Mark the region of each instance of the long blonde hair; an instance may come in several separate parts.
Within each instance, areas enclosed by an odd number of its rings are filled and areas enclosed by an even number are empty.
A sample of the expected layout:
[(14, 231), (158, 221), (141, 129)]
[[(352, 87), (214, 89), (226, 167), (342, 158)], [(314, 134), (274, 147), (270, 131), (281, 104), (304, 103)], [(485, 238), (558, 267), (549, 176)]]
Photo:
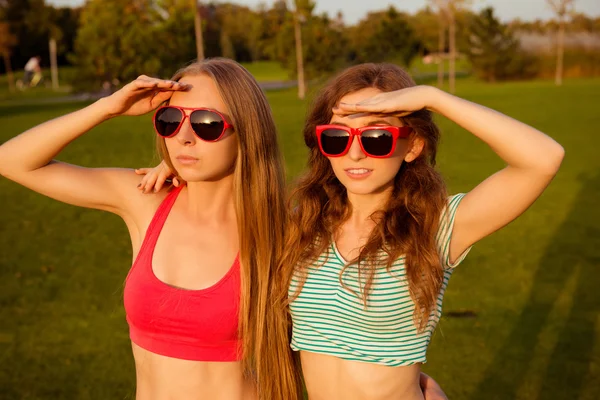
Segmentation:
[[(418, 158), (411, 162), (403, 164), (394, 179), (393, 193), (384, 209), (371, 216), (377, 223), (354, 262), (358, 262), (359, 272), (365, 284), (361, 289), (365, 306), (374, 278), (376, 268), (386, 266), (389, 270), (393, 262), (402, 254), (406, 255), (405, 264), (410, 293), (415, 303), (414, 321), (419, 330), (425, 329), (431, 314), (435, 309), (436, 300), (442, 285), (443, 273), (435, 242), (435, 236), (441, 212), (446, 203), (446, 188), (441, 176), (435, 168), (435, 159), (439, 137), (439, 132), (429, 111), (421, 110), (401, 119), (404, 125), (413, 127), (413, 139), (417, 137), (424, 141), (424, 147)], [(300, 284), (293, 298), (299, 293), (305, 280), (307, 268), (331, 243), (330, 239), (351, 215), (351, 205), (348, 201), (346, 190), (336, 177), (328, 159), (320, 153), (315, 133), (316, 126), (329, 123), (332, 117), (332, 109), (345, 95), (366, 88), (376, 88), (384, 92), (388, 92), (414, 86), (414, 82), (404, 70), (392, 64), (362, 64), (347, 69), (328, 83), (317, 96), (309, 112), (304, 128), (305, 143), (309, 148), (308, 171), (299, 181), (291, 200), (293, 212), (288, 230), (283, 259), (279, 269), (281, 280), (288, 284), (293, 274), (300, 274)], [(287, 297), (287, 287), (279, 287), (279, 301)], [(383, 262), (379, 256), (381, 249), (388, 254)]]
[[(302, 390), (299, 370), (294, 367), (287, 334), (275, 334), (277, 321), (272, 312), (273, 277), (277, 262), (281, 257), (286, 221), (284, 170), (273, 116), (265, 95), (252, 75), (237, 62), (222, 58), (215, 58), (193, 63), (179, 70), (171, 79), (176, 81), (187, 75), (205, 75), (212, 78), (229, 110), (233, 125), (238, 137), (238, 154), (234, 174), (234, 191), (240, 248), (241, 276), (241, 297), (239, 321), (239, 328), (242, 344), (244, 370), (247, 376), (257, 380), (259, 399), (276, 400), (300, 399)], [(157, 147), (162, 158), (174, 172), (163, 137), (157, 137)]]

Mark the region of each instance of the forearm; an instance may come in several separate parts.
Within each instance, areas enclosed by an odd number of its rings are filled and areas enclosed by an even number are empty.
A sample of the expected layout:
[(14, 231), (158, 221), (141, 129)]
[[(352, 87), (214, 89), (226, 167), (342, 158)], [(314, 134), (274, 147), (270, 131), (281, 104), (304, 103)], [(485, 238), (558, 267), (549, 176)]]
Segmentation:
[(473, 134), (485, 142), (511, 167), (531, 170), (544, 174), (554, 175), (560, 166), (564, 153), (562, 146), (543, 133), (521, 122), (488, 108), (454, 96), (431, 87), (432, 91), (428, 108), (448, 118)]
[(58, 118), (49, 121), (32, 128), (8, 141), (0, 146), (0, 174), (8, 177), (32, 171), (49, 164), (54, 157), (71, 142), (102, 122), (110, 118), (104, 99), (102, 99), (82, 109)]

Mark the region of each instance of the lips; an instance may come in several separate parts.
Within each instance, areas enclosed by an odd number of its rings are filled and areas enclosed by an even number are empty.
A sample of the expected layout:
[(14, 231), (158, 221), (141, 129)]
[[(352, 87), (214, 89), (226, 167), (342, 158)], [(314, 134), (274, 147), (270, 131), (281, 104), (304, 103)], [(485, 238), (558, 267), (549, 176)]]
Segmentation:
[(362, 168), (347, 168), (343, 170), (349, 178), (354, 179), (364, 179), (371, 175), (371, 174), (373, 170), (372, 169)]
[(198, 160), (198, 158), (190, 156), (184, 155), (180, 155), (176, 157), (179, 160), (196, 161)]
[(371, 172), (371, 170), (364, 168), (348, 168), (350, 169), (345, 169), (346, 172), (350, 174), (357, 175), (362, 175)]
[(179, 164), (186, 165), (191, 165), (197, 163), (199, 159), (198, 158), (186, 155), (180, 155), (176, 157), (176, 159)]

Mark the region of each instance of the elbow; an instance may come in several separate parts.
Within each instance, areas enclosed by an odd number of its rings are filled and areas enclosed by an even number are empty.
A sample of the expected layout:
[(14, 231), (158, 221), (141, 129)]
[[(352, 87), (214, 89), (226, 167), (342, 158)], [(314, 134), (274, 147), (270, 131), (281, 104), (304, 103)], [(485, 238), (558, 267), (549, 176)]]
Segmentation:
[(565, 150), (562, 145), (554, 141), (554, 145), (545, 152), (541, 161), (540, 159), (540, 172), (547, 176), (552, 176), (552, 177), (556, 175), (561, 165), (565, 155)]

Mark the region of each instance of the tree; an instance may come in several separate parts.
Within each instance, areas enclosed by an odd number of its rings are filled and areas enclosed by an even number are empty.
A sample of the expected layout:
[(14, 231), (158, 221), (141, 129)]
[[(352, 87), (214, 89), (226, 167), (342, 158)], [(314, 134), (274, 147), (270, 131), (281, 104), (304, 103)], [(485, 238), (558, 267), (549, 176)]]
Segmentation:
[(124, 1), (120, 0), (89, 0), (81, 13), (80, 28), (77, 35), (75, 46), (75, 54), (72, 59), (78, 67), (79, 76), (78, 83), (95, 87), (105, 81), (111, 82), (115, 80), (122, 81), (132, 80), (142, 73), (150, 75), (159, 75), (161, 68), (160, 56), (162, 52), (161, 45), (156, 39), (160, 25), (160, 18), (151, 0)]
[(192, 8), (195, 18), (194, 17), (195, 25), (194, 23), (195, 29), (195, 39), (197, 55), (197, 60), (204, 60), (204, 46), (202, 32), (202, 21), (200, 7), (198, 0), (191, 0), (192, 4)]
[[(311, 60), (304, 63), (304, 79), (309, 80), (321, 77), (336, 71), (347, 61), (348, 43), (343, 26), (340, 26), (339, 21), (330, 19), (327, 14), (310, 16), (302, 27), (302, 55), (305, 60)], [(298, 65), (295, 48), (289, 45), (294, 41), (295, 33), (293, 15), (289, 14), (282, 26), (280, 34), (276, 37), (277, 45), (277, 56), (283, 67), (297, 74)]]
[(439, 18), (437, 12), (427, 5), (425, 8), (421, 9), (411, 16), (407, 16), (410, 25), (418, 37), (422, 47), (421, 51), (425, 54), (424, 55), (437, 52), (439, 48), (439, 23), (438, 25)]
[(3, 57), (5, 69), (7, 74), (8, 82), (10, 91), (14, 91), (15, 84), (10, 61), (10, 55), (13, 47), (16, 43), (16, 37), (10, 33), (8, 24), (4, 22), (0, 22), (0, 53)]
[(152, 46), (156, 43), (160, 43), (160, 49), (157, 49), (157, 55), (160, 66), (158, 72), (162, 77), (171, 76), (179, 68), (197, 57), (197, 50), (195, 40), (195, 8), (191, 7), (189, 0), (161, 0), (154, 3), (155, 9), (157, 12), (157, 17), (154, 23), (154, 31), (155, 39), (152, 44), (147, 45)]
[(536, 66), (532, 57), (521, 51), (519, 43), (510, 29), (499, 21), (494, 15), (493, 9), (489, 7), (481, 11), (478, 17), (473, 19), (471, 25), (470, 48), (468, 54), (474, 69), (478, 76), (486, 81), (494, 81), (515, 78), (529, 78), (536, 74)]
[(8, 25), (8, 33), (14, 38), (15, 44), (12, 48), (11, 57), (12, 64), (22, 67), (31, 56), (42, 56), (42, 63), (46, 63), (49, 59), (48, 44), (50, 38), (56, 39), (58, 43), (57, 51), (59, 56), (59, 63), (64, 64), (68, 60), (63, 56), (73, 48), (79, 8), (57, 8), (45, 4), (43, 0), (0, 0), (0, 20)]
[(262, 23), (259, 13), (252, 10), (247, 7), (234, 4), (225, 3), (220, 5), (217, 10), (216, 16), (221, 30), (221, 53), (223, 56), (235, 59), (241, 62), (247, 62), (257, 60), (261, 57), (259, 44), (262, 33)]
[(446, 50), (446, 43), (445, 39), (446, 35), (446, 31), (448, 23), (447, 19), (447, 14), (444, 9), (440, 7), (438, 12), (439, 14), (439, 19), (438, 26), (439, 24), (438, 41), (438, 68), (437, 77), (438, 87), (441, 88), (443, 87), (444, 77), (444, 58), (443, 56)]
[(557, 56), (555, 80), (556, 85), (560, 86), (562, 83), (563, 70), (564, 54), (565, 21), (566, 15), (573, 13), (574, 4), (575, 0), (547, 0), (549, 4), (557, 16), (559, 25), (558, 31), (557, 52)]
[(293, 14), (294, 31), (297, 67), (298, 96), (301, 100), (305, 98), (306, 90), (304, 64), (304, 58), (302, 40), (302, 30), (301, 26), (312, 14), (315, 4), (310, 0), (294, 0), (295, 6), (295, 10)]
[[(471, 0), (429, 0), (437, 7), (439, 14), (439, 22), (442, 27), (447, 23), (448, 28), (449, 46), (449, 88), (451, 93), (455, 93), (455, 74), (456, 76), (455, 64), (457, 55), (456, 36), (456, 14), (468, 4), (470, 4)], [(443, 34), (440, 31), (440, 47), (442, 47)]]
[(258, 12), (259, 22), (257, 38), (257, 54), (254, 59), (281, 60), (279, 49), (279, 43), (278, 38), (281, 37), (289, 14), (286, 0), (279, 0), (274, 3), (272, 8), (267, 9), (265, 5), (261, 5)]
[(408, 67), (413, 59), (419, 52), (422, 45), (417, 38), (407, 15), (399, 12), (391, 5), (386, 11), (374, 12), (370, 13), (354, 27), (351, 34), (356, 61), (361, 62), (376, 62), (396, 60)]

